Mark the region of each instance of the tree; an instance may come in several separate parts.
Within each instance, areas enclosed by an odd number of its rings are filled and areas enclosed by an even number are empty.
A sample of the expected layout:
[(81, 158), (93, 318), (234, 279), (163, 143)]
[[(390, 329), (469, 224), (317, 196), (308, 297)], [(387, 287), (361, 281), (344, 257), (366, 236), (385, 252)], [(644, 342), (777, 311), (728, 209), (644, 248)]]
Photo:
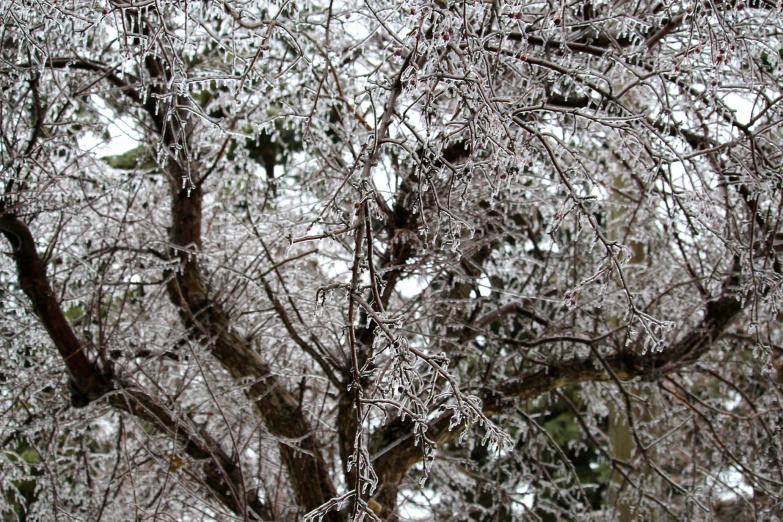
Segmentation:
[[(3, 442), (1, 510), (7, 520), (695, 520), (774, 520), (783, 499), (780, 427), (783, 177), (781, 166), (783, 22), (780, 5), (767, 0), (682, 2), (664, 0), (559, 2), (395, 1), (337, 2), (14, 0), (0, 6), (2, 200), (0, 206), (3, 359), (0, 433)], [(104, 146), (125, 131), (135, 144), (121, 155)]]

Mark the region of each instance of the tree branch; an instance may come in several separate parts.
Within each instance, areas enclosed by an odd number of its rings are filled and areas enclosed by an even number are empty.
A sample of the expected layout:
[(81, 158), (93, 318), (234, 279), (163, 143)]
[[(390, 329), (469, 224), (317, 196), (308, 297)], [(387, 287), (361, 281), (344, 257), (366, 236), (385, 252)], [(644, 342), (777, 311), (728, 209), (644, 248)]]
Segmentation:
[[(246, 505), (256, 520), (269, 519), (269, 512), (253, 493), (246, 493), (243, 501), (239, 500), (242, 482), (239, 469), (216, 441), (203, 430), (198, 430), (189, 422), (174, 418), (171, 412), (159, 404), (150, 396), (140, 391), (122, 385), (110, 372), (101, 370), (96, 363), (89, 360), (62, 310), (48, 281), (45, 268), (37, 253), (32, 235), (26, 224), (13, 215), (5, 215), (0, 218), (0, 230), (12, 246), (20, 286), (32, 303), (35, 312), (61, 356), (72, 383), (72, 404), (77, 407), (82, 407), (109, 394), (108, 401), (114, 408), (126, 412), (151, 423), (161, 432), (174, 435), (181, 449), (195, 460), (209, 460), (204, 469), (204, 481), (218, 500), (234, 512), (241, 515)], [(120, 393), (113, 393), (116, 383), (124, 390)]]
[[(707, 303), (705, 316), (699, 325), (673, 345), (667, 348), (663, 352), (640, 355), (629, 352), (621, 352), (603, 359), (607, 366), (622, 382), (637, 379), (653, 381), (666, 374), (677, 370), (700, 359), (718, 339), (729, 324), (742, 310), (741, 302), (733, 291), (738, 279), (737, 272), (724, 282), (724, 293), (720, 298)], [(605, 382), (612, 379), (611, 374), (592, 357), (588, 357), (546, 366), (503, 381), (493, 388), (485, 390), (483, 410), (488, 416), (500, 414), (514, 407), (519, 400), (529, 400), (569, 385), (585, 382)], [(423, 457), (421, 447), (410, 444), (401, 444), (404, 440), (412, 437), (407, 423), (398, 419), (385, 426), (374, 435), (371, 448), (376, 456), (375, 470), (385, 487), (377, 496), (383, 506), (394, 506), (396, 491), (395, 485), (403, 479), (408, 470)], [(460, 436), (462, 429), (451, 429), (451, 413), (447, 412), (431, 422), (426, 435), (439, 446), (454, 441)]]
[(110, 376), (104, 373), (92, 362), (88, 358), (61, 309), (46, 275), (46, 267), (38, 255), (33, 237), (27, 225), (15, 216), (7, 214), (0, 218), (0, 231), (12, 246), (20, 287), (31, 301), (35, 313), (45, 328), (63, 360), (72, 384), (72, 402), (75, 407), (84, 406), (111, 390)]
[(178, 444), (179, 448), (195, 461), (207, 461), (202, 470), (204, 474), (203, 480), (215, 498), (238, 515), (250, 515), (252, 520), (270, 520), (273, 516), (268, 506), (261, 502), (255, 490), (243, 491), (244, 480), (241, 474), (241, 469), (220, 444), (203, 429), (199, 429), (188, 419), (179, 418), (149, 395), (131, 388), (109, 396), (109, 402), (115, 409), (123, 411), (154, 425), (157, 430), (173, 437)]
[[(299, 401), (281, 384), (269, 365), (251, 348), (250, 343), (231, 329), (229, 316), (218, 303), (209, 298), (197, 258), (201, 243), (202, 187), (197, 186), (182, 190), (174, 180), (180, 180), (182, 174), (176, 162), (169, 165), (172, 195), (172, 224), (170, 236), (173, 257), (179, 258), (180, 267), (171, 274), (167, 286), (170, 299), (179, 310), (184, 325), (191, 330), (201, 343), (210, 348), (212, 354), (234, 379), (252, 379), (253, 383), (246, 388), (246, 394), (272, 435), (280, 438), (280, 453), (300, 505), (307, 511), (312, 511), (328, 501), (337, 494), (313, 429), (306, 420), (299, 406)], [(344, 520), (341, 513), (333, 511), (325, 515), (326, 520), (337, 522)]]

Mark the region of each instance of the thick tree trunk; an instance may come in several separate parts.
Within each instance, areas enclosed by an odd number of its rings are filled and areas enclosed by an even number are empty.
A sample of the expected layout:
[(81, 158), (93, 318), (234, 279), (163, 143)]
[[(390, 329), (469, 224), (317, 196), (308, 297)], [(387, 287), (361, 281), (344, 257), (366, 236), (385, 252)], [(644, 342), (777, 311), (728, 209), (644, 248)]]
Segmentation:
[[(232, 330), (228, 315), (218, 303), (210, 299), (202, 277), (198, 258), (201, 245), (201, 209), (203, 193), (200, 186), (181, 189), (179, 175), (172, 175), (172, 223), (170, 237), (174, 257), (179, 258), (179, 266), (173, 271), (167, 285), (168, 293), (172, 302), (179, 310), (181, 319), (193, 337), (210, 349), (212, 354), (234, 379), (251, 378), (254, 383), (247, 388), (246, 394), (271, 434), (280, 438), (280, 453), (298, 504), (306, 511), (314, 510), (337, 495), (313, 428), (306, 421), (294, 395), (287, 391), (272, 372), (270, 366), (251, 348), (250, 343)], [(331, 511), (323, 518), (336, 522), (343, 521), (342, 513)]]

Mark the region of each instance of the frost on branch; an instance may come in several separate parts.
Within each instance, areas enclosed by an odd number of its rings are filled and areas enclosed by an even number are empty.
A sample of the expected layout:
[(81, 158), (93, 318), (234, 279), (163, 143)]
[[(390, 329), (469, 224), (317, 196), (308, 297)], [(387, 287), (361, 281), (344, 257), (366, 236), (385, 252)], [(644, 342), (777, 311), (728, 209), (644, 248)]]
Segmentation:
[(772, 520), (783, 498), (778, 389), (783, 377), (781, 231), (782, 6), (767, 1), (495, 2), (432, 0), (338, 2), (229, 0), (196, 2), (49, 0), (0, 2), (0, 340), (1, 517), (12, 520), (173, 518), (179, 520), (578, 520)]

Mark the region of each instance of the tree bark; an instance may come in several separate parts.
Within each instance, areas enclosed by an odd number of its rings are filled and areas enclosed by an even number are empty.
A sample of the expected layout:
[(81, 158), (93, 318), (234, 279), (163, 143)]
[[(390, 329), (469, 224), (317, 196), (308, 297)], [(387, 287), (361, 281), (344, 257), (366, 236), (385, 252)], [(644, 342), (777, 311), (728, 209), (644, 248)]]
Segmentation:
[(27, 225), (15, 216), (8, 214), (0, 217), (0, 230), (12, 246), (20, 287), (32, 303), (34, 312), (43, 325), (63, 360), (70, 379), (72, 390), (72, 404), (77, 407), (84, 406), (111, 390), (110, 376), (103, 373), (94, 363), (90, 361), (62, 311), (47, 278), (45, 265), (37, 254), (35, 242)]
[(114, 408), (151, 423), (159, 431), (173, 436), (182, 451), (196, 461), (207, 461), (203, 469), (204, 483), (221, 503), (240, 516), (246, 514), (254, 520), (262, 520), (270, 518), (268, 509), (257, 497), (254, 492), (245, 492), (239, 467), (209, 434), (196, 428), (188, 419), (177, 419), (175, 415), (148, 395), (124, 384), (108, 371), (102, 369), (87, 357), (84, 348), (64, 315), (47, 278), (45, 266), (38, 255), (31, 232), (25, 223), (13, 215), (5, 215), (0, 218), (0, 230), (12, 246), (20, 286), (30, 300), (37, 316), (62, 358), (71, 382), (72, 404), (77, 407), (84, 407), (108, 394), (108, 401)]
[[(281, 439), (279, 444), (281, 456), (299, 505), (306, 511), (311, 511), (326, 503), (337, 494), (314, 431), (305, 418), (296, 399), (279, 381), (269, 366), (251, 347), (249, 342), (231, 329), (229, 316), (217, 302), (211, 300), (201, 274), (198, 258), (201, 245), (201, 209), (203, 193), (200, 185), (184, 189), (179, 184), (182, 177), (176, 170), (178, 166), (172, 165), (170, 175), (172, 186), (172, 223), (170, 235), (173, 256), (179, 260), (179, 265), (170, 275), (167, 287), (169, 298), (179, 310), (182, 321), (193, 337), (210, 349), (212, 354), (233, 379), (251, 378), (253, 382), (246, 390), (246, 394), (271, 434)], [(324, 518), (331, 522), (343, 521), (343, 514), (332, 510)]]

